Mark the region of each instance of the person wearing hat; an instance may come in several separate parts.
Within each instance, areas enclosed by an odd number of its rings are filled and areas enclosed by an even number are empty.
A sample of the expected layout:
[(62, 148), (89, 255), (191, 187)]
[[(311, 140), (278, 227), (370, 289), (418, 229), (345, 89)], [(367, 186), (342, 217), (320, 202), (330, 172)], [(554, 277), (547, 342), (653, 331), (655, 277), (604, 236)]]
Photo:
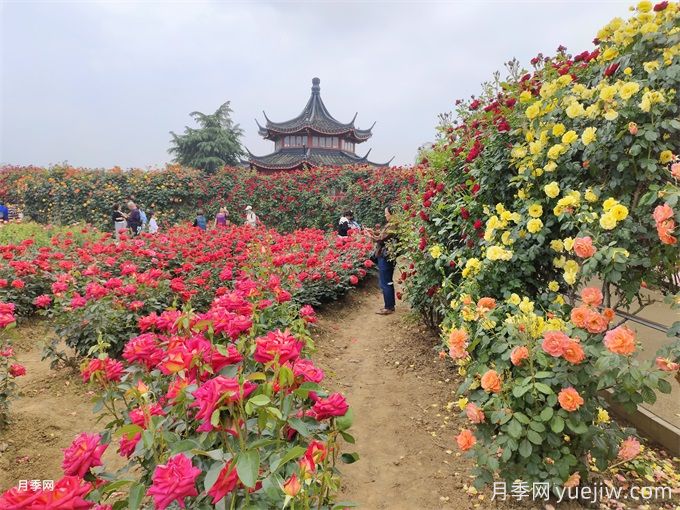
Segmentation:
[(260, 220), (259, 219), (253, 210), (252, 206), (248, 205), (245, 210), (246, 211), (246, 215), (245, 224), (249, 226), (254, 228), (261, 224)]

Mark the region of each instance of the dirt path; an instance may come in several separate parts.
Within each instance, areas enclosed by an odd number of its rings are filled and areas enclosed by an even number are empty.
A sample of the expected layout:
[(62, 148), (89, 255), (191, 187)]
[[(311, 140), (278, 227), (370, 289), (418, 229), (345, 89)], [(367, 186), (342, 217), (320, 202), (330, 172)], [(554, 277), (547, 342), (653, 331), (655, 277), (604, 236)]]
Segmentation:
[[(20, 363), (27, 367), (27, 375), (18, 379), (19, 398), (13, 400), (10, 412), (12, 421), (8, 429), (0, 433), (0, 492), (18, 484), (20, 480), (58, 480), (62, 475), (63, 448), (67, 448), (78, 433), (98, 431), (92, 401), (93, 396), (70, 370), (53, 371), (49, 367), (49, 361), (41, 361), (42, 342), (53, 334), (45, 323), (37, 320), (27, 325), (22, 325), (17, 332), (22, 337), (14, 343)], [(109, 461), (117, 457), (114, 447), (105, 453), (104, 460)]]
[(351, 432), (357, 438), (356, 446), (347, 445), (347, 452), (354, 448), (360, 455), (360, 462), (342, 467), (344, 488), (340, 499), (359, 503), (365, 509), (413, 510), (483, 508), (494, 508), (493, 503), (467, 493), (463, 486), (470, 483), (471, 462), (458, 454), (454, 437), (464, 422), (445, 410), (457, 400), (454, 395), (457, 385), (452, 372), (433, 349), (436, 339), (413, 319), (403, 304), (393, 316), (379, 316), (374, 313), (382, 304), (382, 295), (370, 280), (364, 287), (356, 290), (341, 303), (333, 304), (320, 313), (319, 327), (315, 335), (318, 351), (314, 358), (327, 374), (326, 384), (344, 393), (355, 413), (355, 421)]

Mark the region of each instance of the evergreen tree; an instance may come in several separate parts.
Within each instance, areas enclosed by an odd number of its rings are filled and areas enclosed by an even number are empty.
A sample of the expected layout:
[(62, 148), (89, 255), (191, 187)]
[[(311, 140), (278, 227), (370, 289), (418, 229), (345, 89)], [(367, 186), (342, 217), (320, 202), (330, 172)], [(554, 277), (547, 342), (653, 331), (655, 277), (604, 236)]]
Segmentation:
[(182, 165), (199, 169), (211, 174), (226, 165), (238, 165), (240, 157), (244, 154), (240, 141), (243, 131), (231, 118), (230, 102), (227, 101), (219, 107), (214, 114), (205, 114), (197, 111), (190, 114), (200, 127), (192, 128), (186, 126), (183, 134), (178, 135), (173, 132), (169, 132), (172, 136), (171, 147), (168, 152), (174, 155), (173, 161)]

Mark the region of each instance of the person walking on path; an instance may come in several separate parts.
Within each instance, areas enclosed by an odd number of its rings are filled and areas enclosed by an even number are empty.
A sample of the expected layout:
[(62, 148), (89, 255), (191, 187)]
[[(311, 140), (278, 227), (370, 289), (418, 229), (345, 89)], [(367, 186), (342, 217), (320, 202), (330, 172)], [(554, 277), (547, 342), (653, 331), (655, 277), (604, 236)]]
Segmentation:
[(204, 231), (207, 229), (207, 221), (201, 209), (199, 209), (198, 211), (197, 209), (197, 214), (193, 223), (193, 226), (198, 228)]
[(136, 205), (133, 201), (129, 201), (127, 205), (128, 205), (129, 213), (127, 217), (127, 226), (130, 230), (132, 236), (137, 236), (140, 232), (142, 224), (141, 219), (140, 212)]
[(225, 228), (228, 223), (228, 212), (225, 207), (221, 207), (219, 211), (216, 215), (214, 221), (214, 228)]
[(253, 210), (252, 206), (248, 205), (245, 210), (246, 214), (245, 224), (249, 226), (254, 228), (261, 224), (260, 220)]
[(395, 231), (393, 223), (391, 221), (391, 212), (389, 207), (385, 207), (385, 214), (386, 223), (380, 231), (376, 232), (372, 229), (366, 229), (367, 233), (375, 242), (375, 254), (377, 258), (377, 262), (380, 286), (383, 293), (384, 303), (384, 307), (376, 312), (378, 315), (388, 315), (394, 313), (396, 303), (393, 276), (395, 265), (393, 257), (389, 252), (388, 243), (395, 238)]
[(112, 220), (114, 228), (115, 239), (118, 240), (120, 239), (120, 233), (126, 229), (127, 225), (126, 216), (122, 211), (120, 205), (114, 205), (112, 209)]

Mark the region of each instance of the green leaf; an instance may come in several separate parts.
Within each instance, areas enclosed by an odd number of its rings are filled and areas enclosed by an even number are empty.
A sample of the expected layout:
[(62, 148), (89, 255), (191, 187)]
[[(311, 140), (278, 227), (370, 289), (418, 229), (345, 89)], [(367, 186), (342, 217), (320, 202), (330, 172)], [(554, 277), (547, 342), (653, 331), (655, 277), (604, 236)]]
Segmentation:
[(276, 472), (280, 468), (284, 465), (291, 460), (299, 457), (305, 453), (306, 449), (302, 446), (296, 445), (288, 450), (285, 455), (271, 466), (272, 473)]
[(659, 391), (665, 394), (670, 394), (672, 390), (671, 384), (666, 380), (661, 378), (658, 382), (658, 387)]
[(522, 457), (527, 458), (531, 455), (532, 451), (532, 446), (530, 442), (526, 439), (523, 439), (519, 446), (519, 452)]
[(136, 483), (130, 490), (128, 498), (128, 506), (129, 510), (138, 510), (145, 493), (146, 489), (145, 485), (140, 483)]
[(520, 412), (515, 412), (513, 416), (516, 419), (521, 423), (527, 425), (525, 424), (529, 424), (531, 420), (524, 414)]
[(260, 460), (259, 452), (256, 450), (250, 450), (240, 453), (238, 456), (236, 467), (239, 478), (243, 484), (250, 488), (254, 487), (258, 479)]
[(344, 463), (349, 464), (351, 464), (359, 460), (359, 454), (355, 452), (351, 453), (344, 453), (341, 455), (341, 459)]
[(561, 433), (564, 429), (565, 425), (563, 418), (557, 415), (553, 417), (553, 418), (550, 426), (552, 431), (557, 434)]
[(308, 426), (305, 422), (298, 418), (290, 418), (288, 421), (289, 426), (295, 430), (303, 436), (306, 437), (310, 436), (312, 433)]
[(516, 439), (519, 439), (522, 435), (522, 428), (521, 424), (516, 420), (514, 419), (509, 422), (507, 429), (508, 434), (512, 437)]
[(541, 435), (537, 432), (533, 430), (528, 430), (527, 433), (527, 438), (533, 443), (537, 445), (541, 445), (543, 441), (543, 439)]
[(121, 427), (114, 432), (114, 437), (120, 437), (124, 435), (127, 439), (131, 439), (133, 437), (138, 433), (142, 432), (145, 429), (135, 424), (128, 424)]
[(351, 444), (355, 444), (355, 438), (350, 434), (344, 431), (340, 431), (340, 435), (342, 436), (345, 441)]
[(570, 430), (577, 434), (582, 434), (588, 431), (588, 425), (581, 421), (579, 421), (573, 418), (569, 418), (567, 421), (567, 424)]
[(336, 426), (337, 424), (339, 430), (342, 431), (349, 429), (353, 425), (354, 417), (353, 410), (350, 408), (345, 414), (344, 416), (337, 417), (335, 420)]
[(543, 383), (538, 383), (538, 382), (534, 384), (534, 386), (538, 391), (547, 395), (553, 394), (554, 393), (552, 389), (547, 385)]
[(550, 407), (546, 407), (540, 414), (540, 419), (545, 422), (548, 422), (552, 417), (554, 413), (554, 409)]
[(118, 490), (126, 485), (135, 483), (135, 480), (119, 480), (106, 484), (102, 489), (102, 494), (109, 494), (113, 492)]
[(268, 396), (260, 394), (253, 397), (248, 400), (249, 403), (253, 405), (258, 407), (266, 405), (270, 403), (270, 399)]

